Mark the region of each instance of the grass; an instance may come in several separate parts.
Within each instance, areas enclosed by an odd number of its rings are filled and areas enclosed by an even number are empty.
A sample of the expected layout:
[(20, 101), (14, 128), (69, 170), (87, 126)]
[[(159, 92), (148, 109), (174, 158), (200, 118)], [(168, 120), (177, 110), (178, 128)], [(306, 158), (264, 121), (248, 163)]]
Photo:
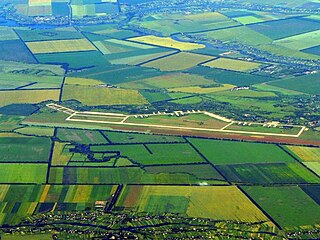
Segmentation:
[(146, 134), (133, 133), (115, 132), (103, 132), (112, 143), (147, 143), (151, 142), (153, 143), (158, 142), (162, 143), (166, 142), (170, 143), (177, 142), (184, 142), (184, 139), (179, 137), (162, 135)]
[(205, 94), (217, 92), (233, 89), (234, 85), (227, 84), (223, 84), (223, 85), (216, 87), (203, 87), (199, 86), (185, 87), (172, 88), (168, 89), (169, 91), (176, 92), (192, 93), (201, 94)]
[[(22, 41), (18, 39), (19, 40), (10, 40), (0, 41), (0, 60), (9, 61), (21, 62), (28, 63), (36, 63), (34, 56), (30, 53), (28, 49)], [(14, 53), (16, 54), (11, 54)]]
[(225, 122), (219, 120), (207, 115), (200, 113), (196, 113), (194, 114), (189, 114), (182, 116), (159, 115), (152, 115), (146, 118), (139, 118), (131, 117), (125, 122), (141, 124), (160, 125), (168, 126), (202, 128), (219, 129), (227, 125)]
[(248, 125), (250, 124), (243, 125), (243, 123), (241, 124), (237, 124), (235, 123), (226, 128), (226, 130), (230, 130), (243, 131), (252, 132), (269, 133), (286, 134), (295, 135), (299, 133), (302, 128), (301, 127), (297, 127), (287, 128), (276, 126), (278, 127), (270, 127), (264, 126), (260, 124), (253, 124), (255, 123)]
[(253, 187), (243, 187), (246, 192), (277, 222), (280, 226), (286, 229), (292, 229), (295, 227), (319, 224), (319, 220), (320, 210), (319, 206), (305, 193), (297, 186), (283, 187), (264, 187), (257, 186)]
[(272, 144), (271, 144), (240, 142), (229, 141), (213, 140), (190, 138), (189, 140), (208, 160), (214, 164), (233, 164), (256, 163), (287, 163), (294, 162), (294, 159), (277, 146)]
[(273, 86), (266, 84), (257, 84), (252, 86), (259, 91), (268, 92), (274, 92), (279, 94), (291, 96), (292, 95), (300, 95), (304, 94), (304, 93), (297, 91), (295, 91), (287, 89), (274, 86)]
[(274, 92), (264, 91), (257, 91), (249, 89), (250, 90), (245, 90), (227, 91), (223, 91), (215, 93), (214, 94), (214, 95), (218, 95), (234, 97), (240, 97), (257, 98), (268, 98), (277, 97), (277, 96)]
[(13, 116), (1, 115), (0, 113), (0, 132), (3, 131), (11, 131), (19, 127), (19, 123), (24, 119), (24, 117), (18, 116)]
[(205, 78), (199, 75), (195, 75), (182, 73), (171, 73), (173, 74), (168, 74), (161, 76), (150, 78), (142, 79), (144, 80), (133, 81), (126, 83), (119, 84), (117, 85), (123, 88), (136, 89), (146, 89), (165, 88), (184, 87), (200, 85), (209, 85), (214, 83), (213, 81)]
[(93, 51), (97, 49), (86, 39), (77, 39), (75, 40), (61, 40), (47, 41), (27, 42), (26, 44), (33, 54), (50, 53), (72, 52), (85, 51)]
[(140, 212), (150, 211), (154, 214), (169, 212), (174, 212), (193, 217), (209, 218), (216, 220), (236, 220), (246, 222), (251, 222), (267, 220), (267, 219), (259, 209), (254, 205), (250, 201), (238, 188), (233, 186), (229, 187), (222, 186), (210, 187), (196, 187), (174, 186), (126, 186), (124, 192), (120, 197), (117, 206), (121, 206), (130, 208)]
[(148, 36), (144, 36), (132, 38), (128, 39), (128, 40), (136, 42), (148, 44), (153, 45), (170, 48), (177, 49), (183, 51), (187, 51), (201, 48), (205, 48), (205, 45), (201, 44), (185, 42), (181, 42), (173, 39), (169, 37), (159, 37), (150, 35)]
[(251, 62), (240, 60), (225, 58), (218, 58), (218, 59), (210, 61), (210, 62), (204, 64), (204, 66), (207, 66), (213, 68), (218, 68), (228, 70), (244, 72), (248, 72), (257, 69), (262, 66), (262, 64), (254, 62)]
[(119, 89), (112, 89), (104, 87), (81, 86), (73, 85), (74, 86), (69, 85), (65, 85), (63, 92), (63, 100), (68, 100), (75, 99), (86, 105), (90, 106), (105, 105), (123, 105), (125, 104), (129, 105), (133, 105), (148, 104), (147, 100), (137, 91), (133, 90)]
[(162, 71), (176, 71), (188, 69), (208, 60), (213, 59), (211, 58), (213, 57), (204, 55), (185, 52), (180, 52), (180, 53), (172, 55), (171, 56), (156, 60), (147, 63), (142, 66), (149, 67), (159, 69)]
[(15, 32), (12, 29), (8, 27), (0, 27), (0, 41), (9, 40), (15, 40), (19, 39)]
[(11, 137), (0, 137), (0, 150), (2, 153), (0, 158), (0, 162), (48, 162), (49, 154), (51, 146), (51, 142), (49, 138), (27, 137), (17, 135), (17, 137), (14, 137), (15, 135)]
[(47, 89), (49, 90), (20, 90), (4, 91), (0, 91), (0, 107), (5, 106), (10, 104), (25, 103), (38, 103), (49, 100), (53, 100), (57, 101), (59, 100), (60, 90), (51, 90)]

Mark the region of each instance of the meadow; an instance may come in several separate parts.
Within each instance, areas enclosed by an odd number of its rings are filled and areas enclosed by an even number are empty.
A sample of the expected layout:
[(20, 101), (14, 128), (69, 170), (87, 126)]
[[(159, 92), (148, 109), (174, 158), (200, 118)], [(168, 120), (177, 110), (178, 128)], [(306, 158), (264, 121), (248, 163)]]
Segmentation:
[(260, 63), (251, 62), (239, 60), (232, 59), (226, 58), (218, 58), (204, 64), (202, 65), (205, 66), (213, 68), (218, 68), (228, 70), (244, 72), (249, 72), (253, 70), (257, 69), (262, 66), (261, 65)]

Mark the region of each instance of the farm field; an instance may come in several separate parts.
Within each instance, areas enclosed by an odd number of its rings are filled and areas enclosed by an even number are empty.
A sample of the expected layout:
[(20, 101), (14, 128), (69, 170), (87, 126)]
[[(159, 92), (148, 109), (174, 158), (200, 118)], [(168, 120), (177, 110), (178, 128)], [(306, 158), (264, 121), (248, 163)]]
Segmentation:
[[(317, 219), (320, 214), (320, 210), (318, 205), (305, 193), (297, 186), (287, 187), (264, 187), (259, 186), (255, 187), (242, 187), (259, 205), (263, 209), (268, 212), (271, 217), (282, 227), (286, 229), (291, 229), (298, 225), (302, 226), (318, 224), (318, 220)], [(276, 200), (277, 204), (274, 204)]]
[(204, 55), (185, 52), (181, 52), (170, 56), (149, 62), (145, 64), (143, 64), (143, 66), (148, 67), (159, 69), (162, 71), (173, 71), (184, 70), (195, 66), (199, 64), (207, 61), (213, 58), (210, 56)]
[(56, 53), (86, 51), (95, 51), (96, 49), (88, 40), (84, 39), (77, 39), (75, 40), (61, 40), (47, 41), (27, 42), (26, 44), (33, 54), (52, 53)]
[[(268, 144), (252, 143), (244, 142), (222, 141), (217, 140), (195, 139), (188, 139), (208, 160), (214, 164), (233, 164), (256, 163), (287, 163), (294, 162), (294, 159), (287, 154), (281, 149), (277, 146), (272, 144)], [(233, 151), (229, 151), (230, 148)]]
[(57, 101), (59, 99), (60, 91), (61, 90), (51, 90), (47, 89), (49, 90), (20, 90), (4, 91), (0, 91), (0, 107), (5, 106), (10, 104), (27, 103), (39, 103), (48, 100), (53, 100)]
[(218, 58), (204, 64), (202, 65), (205, 66), (213, 68), (218, 68), (222, 69), (235, 71), (246, 72), (254, 70), (262, 66), (261, 65), (261, 64), (253, 62), (249, 62), (245, 61), (231, 59), (225, 58)]
[(133, 90), (117, 89), (111, 89), (103, 87), (102, 88), (87, 86), (76, 86), (66, 85), (63, 90), (63, 100), (76, 99), (82, 103), (86, 105), (92, 106), (99, 105), (105, 105), (142, 104), (146, 104), (147, 102), (145, 98), (137, 91)]
[(205, 46), (201, 44), (179, 42), (171, 38), (163, 38), (155, 36), (144, 36), (142, 37), (131, 38), (129, 39), (128, 40), (136, 42), (165, 47), (177, 49), (183, 51), (192, 50), (202, 48), (206, 47)]
[[(190, 217), (201, 217), (215, 219), (234, 220), (250, 222), (268, 220), (259, 209), (251, 203), (249, 199), (236, 187), (232, 186), (202, 187), (198, 188), (194, 187), (186, 187), (182, 186), (178, 187), (164, 186), (126, 186), (123, 193), (117, 203), (117, 206), (131, 209), (135, 209), (139, 212), (143, 212), (146, 211), (155, 214), (169, 212), (173, 212), (189, 216)], [(230, 197), (226, 197), (227, 192)]]
[(122, 83), (117, 85), (123, 88), (134, 89), (148, 89), (165, 88), (180, 87), (184, 87), (202, 85), (210, 85), (215, 83), (211, 80), (205, 79), (204, 77), (197, 75), (188, 74), (180, 73), (171, 73), (173, 74), (168, 74), (157, 77), (142, 79), (144, 80), (133, 81), (126, 83)]
[(212, 1), (96, 0), (1, 0), (0, 8), (0, 239), (224, 239), (320, 239), (320, 110), (319, 106), (320, 98), (320, 21), (318, 0)]

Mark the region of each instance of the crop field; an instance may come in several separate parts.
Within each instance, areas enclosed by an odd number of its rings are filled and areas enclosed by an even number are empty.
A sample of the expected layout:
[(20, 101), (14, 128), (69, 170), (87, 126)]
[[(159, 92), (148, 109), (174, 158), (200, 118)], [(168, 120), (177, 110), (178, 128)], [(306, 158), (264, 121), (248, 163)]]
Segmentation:
[(190, 32), (203, 31), (211, 29), (216, 29), (230, 27), (240, 25), (236, 22), (220, 13), (216, 12), (210, 12), (206, 13), (190, 14), (185, 15), (181, 14), (158, 14), (146, 17), (148, 18), (137, 21), (135, 18), (132, 22), (135, 24), (144, 28), (153, 30), (161, 33), (167, 36), (173, 33), (177, 33), (179, 32), (186, 33)]
[(48, 162), (50, 149), (51, 147), (51, 143), (50, 139), (44, 138), (44, 139), (36, 137), (26, 137), (19, 135), (14, 135), (11, 137), (0, 137), (0, 150), (2, 153), (0, 158), (0, 162), (15, 162), (19, 163), (24, 162)]
[(39, 103), (48, 100), (53, 100), (57, 101), (59, 99), (60, 91), (61, 90), (53, 90), (47, 89), (49, 90), (20, 90), (4, 91), (0, 91), (0, 107), (3, 106), (16, 103)]
[(33, 163), (1, 163), (0, 174), (0, 182), (3, 183), (19, 183), (23, 184), (27, 183), (34, 184), (38, 184), (45, 183), (46, 179), (47, 171), (47, 164)]
[[(0, 199), (2, 204), (6, 205), (6, 208), (1, 208), (0, 213), (3, 217), (1, 224), (15, 224), (23, 218), (30, 216), (33, 214), (49, 211), (57, 212), (58, 211), (70, 211), (90, 209), (94, 210), (95, 201), (108, 201), (115, 192), (117, 186), (103, 186), (83, 185), (79, 186), (75, 185), (65, 185), (61, 186), (47, 185), (0, 185), (1, 193)], [(43, 237), (38, 239), (44, 239)]]
[(66, 166), (72, 157), (73, 155), (74, 154), (69, 151), (72, 147), (73, 146), (68, 143), (63, 143), (56, 141), (54, 144), (52, 159), (52, 166)]
[(63, 40), (45, 41), (27, 42), (26, 44), (33, 54), (50, 53), (70, 52), (87, 51), (95, 51), (96, 49), (88, 40), (84, 39), (76, 39), (74, 40)]
[[(28, 49), (21, 40), (17, 39), (19, 40), (8, 40), (0, 41), (0, 60), (11, 61), (23, 62), (28, 63), (36, 63), (35, 59)], [(17, 54), (12, 54), (14, 52)]]
[(254, 205), (250, 201), (237, 187), (229, 186), (206, 187), (162, 186), (127, 186), (116, 205), (130, 209), (135, 209), (139, 212), (148, 212), (154, 214), (159, 214), (169, 212), (173, 212), (189, 216), (190, 217), (200, 217), (221, 220), (234, 220), (250, 222), (268, 220), (259, 209)]
[(0, 41), (13, 40), (18, 40), (19, 38), (16, 34), (11, 28), (7, 27), (2, 27), (1, 25), (0, 30)]
[(167, 38), (154, 36), (150, 35), (151, 36), (146, 36), (131, 38), (127, 40), (129, 40), (135, 42), (153, 45), (164, 47), (177, 49), (183, 51), (193, 50), (196, 49), (203, 48), (206, 46), (205, 45), (193, 43), (185, 42), (180, 42), (168, 37)]
[(143, 66), (148, 67), (159, 69), (162, 71), (175, 71), (188, 69), (195, 66), (199, 64), (207, 61), (213, 58), (213, 57), (206, 55), (197, 54), (185, 52), (181, 52), (167, 57), (152, 61), (145, 64), (143, 64)]
[(17, 88), (22, 89), (26, 89), (30, 88), (34, 89), (43, 88), (60, 88), (63, 80), (63, 76), (44, 76), (34, 75), (30, 74), (27, 79), (26, 76), (22, 74), (1, 73), (0, 78), (0, 88), (3, 89), (15, 89)]
[(43, 30), (39, 29), (26, 29), (28, 30), (22, 29), (17, 29), (16, 31), (22, 40), (26, 42), (46, 41), (53, 40), (60, 40), (75, 39), (79, 39), (83, 38), (82, 34), (79, 33), (75, 28), (71, 27), (67, 28), (63, 28), (63, 29), (56, 28), (58, 29), (47, 29)]
[[(320, 28), (320, 22), (318, 23), (317, 23), (313, 21), (308, 21), (307, 19), (297, 18), (292, 18), (290, 19), (286, 19), (277, 21), (273, 21), (262, 23), (254, 24), (249, 26), (249, 28), (262, 34), (274, 40), (288, 37), (313, 31), (319, 30)], [(291, 26), (295, 26), (294, 28)]]
[(302, 160), (308, 162), (320, 161), (320, 157), (319, 159), (320, 153), (320, 148), (305, 147), (299, 146), (286, 146), (291, 152)]
[(320, 82), (319, 78), (320, 74), (316, 73), (317, 74), (312, 74), (303, 76), (285, 79), (273, 82), (270, 83), (270, 85), (291, 90), (298, 91), (305, 93), (312, 94), (317, 94), (320, 86)]
[[(149, 173), (139, 167), (134, 166), (110, 167), (91, 166), (89, 167), (51, 167), (50, 174), (49, 182), (59, 184), (60, 183), (66, 184), (70, 183), (77, 184), (95, 184), (99, 185), (108, 184), (198, 184), (204, 181), (192, 175), (185, 173), (169, 174), (171, 173), (161, 173), (155, 174)], [(206, 183), (219, 184), (225, 184), (225, 182), (220, 180), (205, 180)]]
[(37, 60), (41, 63), (48, 63), (46, 64), (58, 63), (62, 65), (64, 64), (68, 64), (69, 69), (79, 69), (91, 67), (94, 65), (108, 65), (108, 61), (104, 58), (102, 54), (97, 51), (85, 51), (83, 52), (74, 52), (60, 53), (40, 54), (36, 54), (36, 56)]
[(189, 140), (208, 160), (214, 164), (234, 164), (257, 163), (289, 163), (294, 162), (294, 159), (277, 146), (272, 144), (263, 144), (257, 143), (239, 142), (229, 141), (211, 140), (190, 138)]
[(11, 131), (17, 128), (19, 123), (23, 120), (23, 117), (19, 116), (12, 116), (2, 115), (2, 113), (1, 111), (0, 118), (0, 132), (5, 131)]
[(209, 38), (210, 39), (214, 39), (231, 42), (237, 42), (250, 45), (255, 45), (271, 43), (272, 39), (264, 35), (260, 34), (253, 30), (245, 26), (240, 26), (238, 27), (230, 28), (226, 29), (211, 31), (210, 31), (203, 33), (197, 33), (193, 35), (198, 36), (204, 36)]
[(218, 68), (228, 70), (244, 72), (248, 72), (257, 69), (263, 65), (259, 63), (245, 61), (232, 59), (224, 58), (218, 58), (204, 64), (202, 65), (205, 66), (213, 68)]
[(201, 75), (209, 79), (211, 79), (219, 83), (229, 84), (239, 86), (247, 86), (255, 84), (268, 82), (274, 80), (273, 78), (246, 73), (241, 72), (231, 71), (221, 69), (211, 68), (201, 66), (197, 66), (195, 67), (190, 69), (186, 72), (193, 74)]
[(84, 86), (76, 86), (66, 85), (63, 90), (63, 100), (75, 99), (86, 105), (92, 106), (99, 105), (122, 105), (126, 104), (131, 105), (144, 104), (148, 103), (146, 99), (137, 91), (133, 90), (117, 89), (112, 89), (103, 87), (99, 88), (100, 87)]
[(94, 143), (99, 144), (105, 143), (107, 142), (105, 138), (102, 136), (100, 132), (96, 131), (77, 130), (73, 129), (58, 129), (57, 136), (61, 141), (76, 142), (76, 143), (85, 144), (90, 144)]
[[(112, 153), (119, 152), (121, 157), (125, 157), (141, 165), (149, 165), (178, 164), (195, 163), (204, 162), (204, 160), (192, 147), (187, 144), (175, 143), (170, 144), (157, 144), (135, 145), (122, 145), (100, 146), (92, 146), (91, 149), (93, 152), (106, 153)], [(176, 156), (175, 152), (179, 152), (179, 156)]]
[(227, 125), (227, 123), (223, 121), (214, 118), (210, 116), (206, 115), (202, 113), (196, 113), (192, 114), (188, 114), (183, 116), (159, 115), (152, 115), (146, 118), (139, 118), (131, 117), (126, 120), (126, 122), (131, 123), (147, 124), (154, 125), (174, 126), (179, 127), (189, 127), (193, 128), (200, 127), (214, 129), (220, 129), (225, 126)]
[(305, 193), (297, 186), (287, 187), (267, 187), (256, 186), (252, 187), (243, 187), (244, 190), (257, 202), (259, 206), (271, 216), (280, 226), (284, 228), (291, 229), (297, 226), (302, 226), (318, 224), (319, 223), (318, 218), (320, 214), (320, 209), (317, 203), (315, 202)]
[(144, 80), (133, 81), (126, 83), (122, 83), (117, 85), (123, 88), (136, 89), (146, 89), (163, 88), (186, 87), (191, 86), (206, 85), (210, 85), (215, 83), (211, 80), (205, 79), (204, 77), (197, 75), (188, 74), (180, 73), (171, 73), (173, 74), (168, 74), (157, 77), (142, 79)]
[(230, 182), (250, 183), (257, 184), (295, 184), (316, 183), (320, 183), (320, 178), (315, 175), (307, 169), (300, 164), (296, 163), (269, 163), (265, 164), (248, 164), (226, 165), (219, 165), (218, 168)]
[[(277, 93), (271, 92), (274, 91), (278, 91), (274, 89), (270, 89), (273, 90), (271, 91), (267, 91), (269, 86), (266, 87), (264, 92), (264, 87), (262, 86), (260, 90), (260, 88), (258, 88), (258, 91), (249, 89), (248, 90), (228, 91), (218, 92), (213, 95), (218, 95), (234, 97), (238, 97), (257, 98), (270, 98), (278, 96), (275, 94)], [(265, 84), (264, 85), (265, 87)], [(256, 89), (256, 86), (255, 87)]]
[(280, 39), (274, 42), (275, 44), (280, 45), (284, 47), (296, 50), (302, 50), (310, 48), (319, 46), (320, 38), (320, 30), (315, 30), (317, 31), (314, 31), (302, 34), (296, 35), (286, 38)]

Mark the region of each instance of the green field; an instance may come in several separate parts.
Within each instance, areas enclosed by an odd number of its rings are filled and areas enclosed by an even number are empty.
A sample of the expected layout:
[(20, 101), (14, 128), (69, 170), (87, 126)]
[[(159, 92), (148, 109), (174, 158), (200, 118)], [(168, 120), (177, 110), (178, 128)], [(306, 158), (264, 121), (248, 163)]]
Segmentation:
[(306, 194), (297, 186), (287, 187), (263, 187), (258, 186), (254, 187), (242, 187), (258, 204), (265, 211), (282, 227), (285, 228), (292, 229), (297, 226), (302, 226), (319, 224), (320, 209), (318, 204), (317, 204)]
[(27, 137), (22, 136), (18, 135), (17, 136), (13, 135), (8, 137), (0, 137), (0, 150), (2, 153), (0, 158), (0, 162), (15, 162), (19, 163), (26, 162), (48, 162), (51, 145), (51, 141), (49, 138)]
[(300, 164), (296, 163), (290, 163), (286, 164), (282, 163), (269, 163), (267, 164), (248, 164), (226, 165), (219, 165), (218, 167), (219, 169), (229, 181), (234, 182), (246, 183), (261, 184), (295, 184), (316, 183), (320, 183), (320, 178), (315, 175), (305, 168)]
[(256, 163), (287, 163), (294, 162), (294, 159), (292, 158), (286, 153), (277, 146), (272, 144), (251, 143), (245, 142), (226, 141), (212, 140), (190, 138), (189, 141), (211, 162), (215, 164), (233, 164)]
[(107, 142), (105, 138), (102, 136), (100, 132), (96, 131), (77, 130), (73, 129), (58, 129), (57, 136), (61, 141), (74, 142), (82, 144), (102, 144)]

